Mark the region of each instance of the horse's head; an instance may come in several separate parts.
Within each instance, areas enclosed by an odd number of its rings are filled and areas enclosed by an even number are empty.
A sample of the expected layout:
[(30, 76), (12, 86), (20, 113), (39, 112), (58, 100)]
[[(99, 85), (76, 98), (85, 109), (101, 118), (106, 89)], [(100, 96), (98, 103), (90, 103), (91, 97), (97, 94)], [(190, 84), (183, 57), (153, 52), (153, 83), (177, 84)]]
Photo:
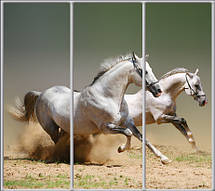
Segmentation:
[(203, 106), (207, 104), (207, 100), (206, 95), (203, 90), (200, 80), (200, 77), (197, 75), (199, 70), (197, 68), (195, 72), (196, 73), (193, 73), (187, 72), (185, 76), (186, 80), (185, 87), (185, 91), (187, 95), (191, 95), (194, 99), (194, 100), (198, 101), (199, 105), (199, 106)]
[(131, 76), (132, 80), (135, 84), (135, 85), (140, 86), (142, 86), (142, 67), (141, 60), (138, 56), (137, 57), (133, 51), (132, 61), (133, 65), (132, 74)]
[[(158, 82), (159, 82), (152, 71), (152, 70), (148, 62), (146, 60), (145, 65), (145, 75), (146, 87), (155, 97), (159, 97), (160, 96), (162, 92), (160, 86)], [(136, 75), (134, 75), (135, 80), (133, 81), (138, 81), (138, 79), (142, 81), (142, 68), (143, 58), (138, 58), (133, 52), (132, 60), (136, 73)]]
[(146, 64), (145, 70), (145, 74), (146, 86), (149, 91), (154, 95), (152, 96), (158, 97), (160, 96), (162, 92), (160, 86), (158, 82), (159, 82), (152, 71), (152, 70), (148, 62), (146, 60), (145, 64)]

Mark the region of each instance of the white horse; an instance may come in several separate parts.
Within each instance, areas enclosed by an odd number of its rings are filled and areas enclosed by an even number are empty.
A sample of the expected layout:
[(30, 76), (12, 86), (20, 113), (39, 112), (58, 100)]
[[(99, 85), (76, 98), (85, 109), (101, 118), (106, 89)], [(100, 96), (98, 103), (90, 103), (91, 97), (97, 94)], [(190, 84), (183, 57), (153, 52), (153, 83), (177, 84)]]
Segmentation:
[[(185, 119), (180, 117), (177, 117), (176, 112), (176, 100), (179, 95), (184, 91), (188, 95), (193, 97), (198, 102), (200, 106), (204, 106), (207, 102), (206, 96), (202, 88), (199, 76), (197, 76), (198, 68), (193, 74), (186, 69), (182, 68), (177, 68), (163, 75), (159, 83), (163, 92), (158, 98), (154, 98), (150, 92), (146, 90), (146, 124), (150, 124), (155, 123), (159, 124), (164, 123), (172, 123), (186, 138), (193, 148), (197, 150), (197, 147), (191, 131), (188, 126)], [(129, 115), (134, 121), (136, 126), (142, 126), (142, 101), (143, 91), (141, 90), (135, 94), (131, 95), (125, 95), (125, 99), (128, 105)], [(171, 161), (153, 146), (150, 142), (146, 140), (146, 144), (152, 151), (156, 156), (160, 158), (163, 163), (167, 163)]]
[[(133, 83), (138, 86), (142, 86), (142, 69), (143, 59), (137, 57), (133, 52), (133, 56), (127, 56), (123, 58), (107, 60), (101, 67), (100, 71), (91, 84), (84, 89), (78, 94), (74, 94), (73, 121), (73, 126), (74, 138), (78, 139), (79, 138), (87, 137), (92, 134), (98, 134), (102, 133), (107, 134), (113, 134), (117, 133), (125, 135), (127, 138), (127, 143), (119, 148), (118, 151), (122, 152), (130, 147), (130, 140), (133, 133), (139, 140), (142, 140), (142, 136), (137, 129), (133, 121), (128, 114), (128, 106), (124, 99), (125, 92), (129, 84)], [(24, 98), (24, 105), (18, 103), (16, 108), (10, 109), (10, 113), (17, 119), (23, 121), (28, 121), (32, 118), (36, 120), (37, 119), (43, 128), (50, 136), (55, 143), (64, 132), (70, 133), (70, 101), (72, 97), (71, 91), (69, 88), (61, 86), (54, 86), (42, 92), (31, 91), (26, 94)], [(155, 97), (161, 95), (161, 90), (157, 80), (152, 71), (148, 63), (146, 61), (146, 75), (145, 73), (147, 87)]]
[[(134, 124), (133, 120), (129, 117), (127, 104), (124, 99), (124, 95), (127, 88), (129, 84), (133, 83), (138, 86), (142, 86), (142, 66), (143, 60), (139, 58), (133, 54), (132, 58), (121, 59), (116, 61), (117, 60), (109, 60), (105, 62), (102, 66), (100, 71), (96, 77), (91, 85), (81, 91), (80, 94), (75, 94), (74, 97), (74, 138), (82, 137), (80, 138), (87, 137), (91, 134), (98, 134), (102, 133), (107, 134), (122, 134), (126, 136), (127, 140), (126, 144), (119, 147), (118, 151), (122, 152), (130, 148), (130, 143), (131, 135), (134, 134), (138, 139), (142, 141), (142, 136), (139, 132)], [(146, 71), (147, 80), (146, 81), (151, 89), (154, 95), (160, 95), (161, 91), (157, 83), (157, 80), (153, 74), (151, 69), (146, 62), (147, 73)], [(151, 76), (149, 81), (149, 76)]]

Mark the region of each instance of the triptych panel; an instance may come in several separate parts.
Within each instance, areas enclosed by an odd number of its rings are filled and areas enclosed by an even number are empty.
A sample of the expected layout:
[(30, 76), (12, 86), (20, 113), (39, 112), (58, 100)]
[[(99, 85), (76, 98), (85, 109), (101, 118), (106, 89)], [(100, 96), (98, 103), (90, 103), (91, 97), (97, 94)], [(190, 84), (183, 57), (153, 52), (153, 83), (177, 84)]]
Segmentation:
[(213, 44), (213, 3), (199, 3), (113, 2), (11, 2), (3, 1), (1, 5), (2, 15), (1, 40), (2, 44), (1, 81), (2, 93), (1, 106), (1, 155), (2, 189), (67, 189), (141, 189), (213, 189), (213, 183), (213, 108)]

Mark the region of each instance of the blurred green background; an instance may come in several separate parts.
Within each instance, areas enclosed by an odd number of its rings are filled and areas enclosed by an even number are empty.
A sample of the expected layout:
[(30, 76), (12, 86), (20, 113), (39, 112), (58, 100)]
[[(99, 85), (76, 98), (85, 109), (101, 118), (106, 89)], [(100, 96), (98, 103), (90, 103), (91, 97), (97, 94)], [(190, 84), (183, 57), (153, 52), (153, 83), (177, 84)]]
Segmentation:
[[(192, 72), (195, 72), (196, 68), (199, 68), (199, 74), (203, 87), (208, 99), (208, 104), (204, 107), (199, 107), (198, 103), (184, 93), (179, 96), (177, 100), (177, 112), (178, 116), (184, 117), (193, 133), (197, 143), (201, 150), (202, 149), (211, 150), (211, 66), (211, 5), (208, 3), (146, 3), (146, 50), (149, 55), (149, 61), (155, 74), (159, 78), (165, 73), (177, 67), (183, 67), (188, 69)], [(178, 145), (183, 148), (184, 147), (191, 148), (182, 134), (172, 125), (165, 124), (163, 125), (157, 125), (153, 124), (146, 128), (147, 136), (153, 143), (160, 144), (167, 144)]]
[(69, 87), (70, 83), (70, 48), (69, 50), (70, 42), (70, 7), (69, 3), (4, 3), (4, 139), (5, 147), (10, 144), (16, 142), (23, 129), (24, 123), (19, 123), (10, 118), (7, 112), (7, 106), (15, 104), (14, 100), (16, 96), (20, 97), (22, 101), (24, 96), (30, 90), (42, 91), (54, 85), (65, 85)]
[[(138, 56), (141, 56), (142, 36), (142, 22), (141, 9), (142, 5), (139, 3), (75, 3), (74, 6), (74, 88), (79, 90), (90, 84), (93, 79), (96, 75), (98, 71), (100, 65), (104, 59), (121, 55), (124, 55), (133, 51), (135, 51)], [(135, 89), (133, 85), (133, 90)]]
[[(198, 145), (202, 149), (210, 150), (211, 146), (211, 46), (211, 15), (209, 3), (146, 3), (146, 51), (149, 55), (149, 62), (156, 76), (159, 78), (165, 73), (177, 67), (184, 67), (193, 72), (198, 68), (204, 90), (208, 98), (208, 106), (200, 108), (197, 103), (190, 97), (182, 93), (177, 100), (177, 112), (179, 116), (183, 116), (187, 121), (189, 126), (193, 132)], [(80, 90), (90, 83), (98, 71), (100, 63), (106, 58), (125, 54), (134, 51), (141, 57), (142, 24), (141, 17), (141, 3), (75, 3), (74, 10), (74, 89)], [(147, 129), (147, 136), (152, 143), (178, 145), (182, 148), (191, 148), (184, 137), (180, 134), (176, 128), (168, 124), (162, 125), (152, 124)], [(134, 93), (140, 89), (132, 86), (128, 88), (127, 93)]]

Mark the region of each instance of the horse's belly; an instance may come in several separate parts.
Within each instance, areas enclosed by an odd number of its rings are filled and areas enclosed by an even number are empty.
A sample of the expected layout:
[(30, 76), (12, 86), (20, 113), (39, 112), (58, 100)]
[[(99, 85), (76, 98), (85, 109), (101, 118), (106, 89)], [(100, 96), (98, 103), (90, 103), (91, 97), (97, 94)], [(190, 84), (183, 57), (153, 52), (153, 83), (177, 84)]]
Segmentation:
[(54, 117), (56, 118), (54, 119), (57, 125), (61, 128), (68, 133), (70, 133), (70, 117), (66, 117), (56, 116), (58, 117)]
[(155, 123), (154, 117), (152, 116), (150, 112), (146, 112), (146, 116), (145, 121), (146, 119), (145, 123), (147, 124), (150, 124)]
[(99, 129), (98, 129), (96, 125), (95, 125), (91, 122), (83, 121), (75, 119), (73, 125), (73, 129), (74, 135), (89, 136), (87, 135), (101, 133)]

